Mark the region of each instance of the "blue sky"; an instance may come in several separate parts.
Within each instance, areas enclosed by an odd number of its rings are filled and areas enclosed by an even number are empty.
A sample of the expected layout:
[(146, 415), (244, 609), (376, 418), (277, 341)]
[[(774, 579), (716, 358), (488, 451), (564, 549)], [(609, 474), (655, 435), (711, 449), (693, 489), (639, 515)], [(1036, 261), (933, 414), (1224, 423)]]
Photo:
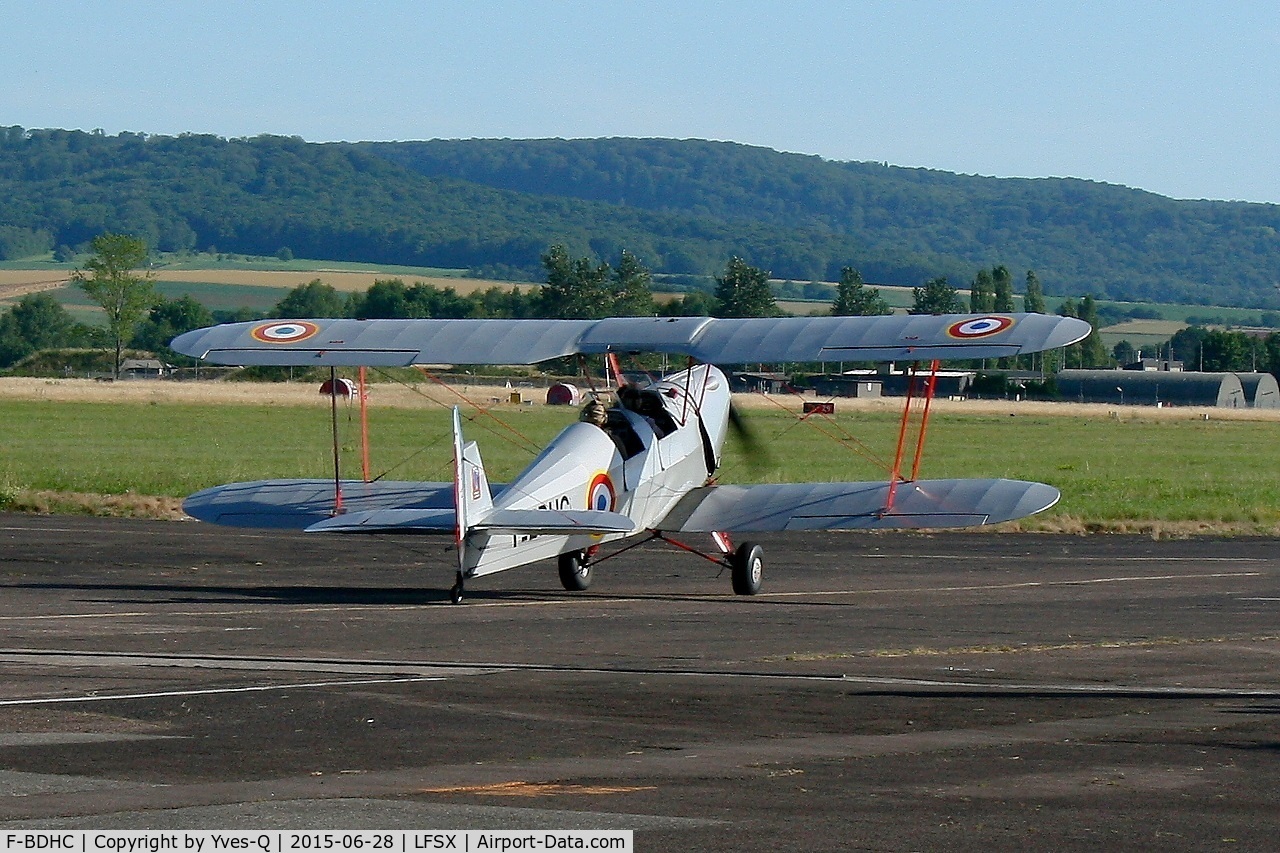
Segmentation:
[(355, 3), (321, 2), (72, 2), (22, 3), (0, 0), (6, 42), (0, 53), (0, 124), (158, 133), (205, 132), (230, 137), (276, 132), (314, 141), (623, 136), (721, 139), (843, 160), (869, 160), (996, 176), (1072, 176), (1138, 187), (1174, 197), (1280, 201), (1280, 4), (1256, 2), (803, 2), (655, 0), (643, 4), (498, 0)]

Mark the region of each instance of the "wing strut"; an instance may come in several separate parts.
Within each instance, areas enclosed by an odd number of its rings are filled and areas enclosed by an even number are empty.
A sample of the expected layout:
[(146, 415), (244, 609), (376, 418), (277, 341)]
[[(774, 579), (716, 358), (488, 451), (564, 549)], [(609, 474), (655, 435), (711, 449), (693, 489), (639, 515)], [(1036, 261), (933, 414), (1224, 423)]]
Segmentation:
[(620, 365), (616, 352), (611, 350), (605, 354), (609, 370), (614, 380), (616, 389), (620, 389), (627, 384), (625, 377)]
[(362, 471), (363, 480), (367, 483), (371, 481), (369, 446), (368, 417), (367, 406), (367, 367), (362, 365), (358, 372), (358, 383), (361, 429)]
[[(907, 388), (907, 395), (900, 426), (897, 446), (887, 494), (886, 505), (881, 512), (882, 516), (893, 511), (898, 485), (900, 481), (915, 481), (918, 477), (924, 446), (931, 404), (936, 388), (939, 360), (935, 359), (931, 363), (928, 377), (924, 379), (913, 365)], [(902, 475), (903, 465), (908, 436), (911, 429), (913, 402), (921, 400), (919, 423), (916, 427), (915, 444), (910, 476), (905, 479)]]
[(334, 498), (333, 515), (336, 516), (344, 513), (341, 485), (340, 466), (340, 448), (337, 403), (338, 386), (337, 381), (336, 367), (330, 366), (329, 394), (331, 403), (331, 416), (334, 482)]

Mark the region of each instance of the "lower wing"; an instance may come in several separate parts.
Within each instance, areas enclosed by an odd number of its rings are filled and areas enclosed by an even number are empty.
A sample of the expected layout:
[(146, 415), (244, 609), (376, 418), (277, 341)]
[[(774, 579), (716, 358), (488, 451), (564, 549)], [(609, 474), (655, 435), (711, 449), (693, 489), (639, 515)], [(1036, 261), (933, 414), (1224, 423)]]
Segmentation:
[(1057, 488), (1039, 483), (1001, 479), (948, 479), (898, 483), (891, 508), (889, 504), (889, 482), (738, 485), (710, 486), (695, 489), (683, 498), (657, 527), (665, 531), (702, 532), (728, 531), (739, 532), (835, 529), (895, 529), (950, 528), (985, 525), (1021, 518), (1050, 508), (1061, 498)]
[[(232, 526), (302, 530), (335, 515), (335, 482), (331, 479), (281, 479), (225, 484), (192, 494), (184, 501), (183, 508), (187, 514), (202, 521)], [(357, 480), (340, 482), (343, 512), (364, 512), (395, 509), (416, 510), (447, 509), (452, 518), (454, 504), (453, 483), (394, 481), (367, 482)]]
[[(230, 526), (356, 533), (390, 532), (440, 534), (456, 532), (453, 483), (394, 481), (341, 481), (342, 512), (335, 512), (335, 481), (316, 478), (254, 481), (221, 485), (193, 494), (183, 502), (185, 512), (198, 520)], [(584, 535), (627, 534), (637, 532), (634, 522), (625, 515), (606, 511), (570, 510), (494, 510), (471, 524), (470, 529), (494, 533)], [(504, 487), (490, 486), (495, 495)]]

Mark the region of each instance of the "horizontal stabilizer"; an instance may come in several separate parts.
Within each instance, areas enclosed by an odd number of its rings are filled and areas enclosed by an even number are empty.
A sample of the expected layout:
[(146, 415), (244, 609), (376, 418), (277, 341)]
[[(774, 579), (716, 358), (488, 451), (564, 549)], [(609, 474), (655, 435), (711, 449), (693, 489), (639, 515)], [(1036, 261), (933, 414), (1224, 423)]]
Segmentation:
[[(578, 510), (513, 509), (495, 511), (468, 526), (471, 531), (533, 535), (581, 535), (626, 534), (636, 532), (635, 523), (626, 515), (604, 511)], [(390, 509), (368, 512), (350, 512), (321, 521), (308, 527), (307, 532), (331, 532), (364, 533), (383, 532), (454, 533), (456, 520), (452, 510), (419, 510)]]
[(1046, 484), (1002, 479), (951, 479), (899, 483), (891, 508), (888, 482), (742, 485), (710, 486), (695, 489), (683, 498), (658, 526), (662, 530), (692, 532), (730, 531), (734, 532), (839, 529), (914, 529), (969, 527), (1014, 520), (1051, 508), (1061, 496), (1057, 489)]
[(635, 522), (627, 516), (619, 513), (597, 510), (579, 510), (509, 509), (496, 511), (474, 525), (471, 529), (512, 533), (525, 533), (533, 535), (578, 535), (627, 534), (634, 533), (637, 528)]
[[(203, 490), (188, 497), (183, 504), (184, 512), (198, 520), (229, 526), (301, 530), (333, 516), (335, 505), (335, 483), (333, 479), (278, 479), (226, 484)], [(432, 482), (343, 480), (341, 484), (342, 505), (351, 514), (381, 509), (400, 508), (415, 510), (453, 508), (453, 487), (451, 483)]]
[(308, 526), (305, 532), (339, 532), (343, 533), (414, 532), (428, 534), (454, 534), (457, 523), (455, 511), (451, 502), (447, 509), (388, 509), (345, 513), (331, 517)]

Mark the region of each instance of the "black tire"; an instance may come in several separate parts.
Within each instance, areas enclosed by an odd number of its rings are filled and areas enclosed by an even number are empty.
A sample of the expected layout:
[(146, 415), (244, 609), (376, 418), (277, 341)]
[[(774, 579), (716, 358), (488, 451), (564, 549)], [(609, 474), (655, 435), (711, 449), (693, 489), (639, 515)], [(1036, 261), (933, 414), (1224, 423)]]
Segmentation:
[(450, 592), (450, 597), (451, 603), (456, 605), (462, 603), (464, 596), (464, 582), (462, 574), (458, 572), (455, 583)]
[(761, 590), (763, 562), (763, 548), (754, 542), (743, 542), (729, 559), (732, 572), (732, 585), (734, 593), (740, 595), (755, 595)]
[(577, 592), (587, 590), (590, 586), (593, 579), (593, 568), (590, 562), (586, 560), (584, 553), (580, 550), (568, 552), (558, 556), (558, 567), (560, 580), (565, 590)]

